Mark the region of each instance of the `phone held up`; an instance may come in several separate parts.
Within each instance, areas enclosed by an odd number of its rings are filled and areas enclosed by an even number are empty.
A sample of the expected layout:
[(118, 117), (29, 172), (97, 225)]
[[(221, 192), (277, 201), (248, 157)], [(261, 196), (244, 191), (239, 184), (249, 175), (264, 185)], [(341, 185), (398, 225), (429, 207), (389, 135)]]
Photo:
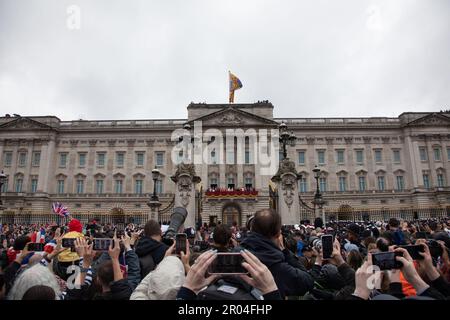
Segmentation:
[(175, 248), (175, 252), (177, 255), (181, 255), (181, 252), (187, 253), (187, 244), (186, 246), (187, 234), (185, 233), (179, 233), (177, 234), (176, 235), (175, 241), (176, 243)]
[(381, 271), (382, 270), (386, 270), (399, 269), (404, 265), (401, 262), (396, 260), (397, 255), (398, 256), (402, 256), (402, 252), (396, 252), (393, 251), (389, 252), (383, 252), (373, 253), (372, 256), (372, 264), (379, 267)]
[(229, 274), (233, 275), (240, 274), (248, 274), (248, 272), (242, 265), (244, 259), (242, 255), (238, 252), (225, 252), (223, 253), (219, 252), (216, 257), (211, 264), (208, 269), (208, 274)]
[(333, 235), (329, 234), (325, 235), (322, 235), (321, 237), (322, 249), (323, 259), (328, 259), (332, 258), (333, 246)]

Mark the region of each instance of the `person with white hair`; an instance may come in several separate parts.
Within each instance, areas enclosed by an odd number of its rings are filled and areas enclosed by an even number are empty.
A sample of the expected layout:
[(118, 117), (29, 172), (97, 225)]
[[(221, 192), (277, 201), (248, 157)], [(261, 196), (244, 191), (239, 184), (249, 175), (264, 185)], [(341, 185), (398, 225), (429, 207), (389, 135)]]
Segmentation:
[(56, 278), (54, 274), (46, 267), (40, 264), (37, 264), (25, 270), (18, 276), (13, 285), (8, 295), (7, 300), (22, 300), (24, 295), (28, 292), (28, 290), (36, 286), (45, 286), (53, 289), (54, 293), (54, 299), (59, 300), (61, 295), (60, 288)]

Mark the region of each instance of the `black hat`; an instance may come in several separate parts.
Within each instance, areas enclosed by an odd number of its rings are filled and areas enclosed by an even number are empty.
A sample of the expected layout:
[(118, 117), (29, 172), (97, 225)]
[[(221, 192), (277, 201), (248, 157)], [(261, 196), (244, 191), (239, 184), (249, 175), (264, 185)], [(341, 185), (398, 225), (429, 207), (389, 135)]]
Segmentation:
[(353, 223), (349, 225), (346, 228), (347, 231), (352, 233), (358, 236), (359, 236), (360, 232), (360, 228), (357, 224)]

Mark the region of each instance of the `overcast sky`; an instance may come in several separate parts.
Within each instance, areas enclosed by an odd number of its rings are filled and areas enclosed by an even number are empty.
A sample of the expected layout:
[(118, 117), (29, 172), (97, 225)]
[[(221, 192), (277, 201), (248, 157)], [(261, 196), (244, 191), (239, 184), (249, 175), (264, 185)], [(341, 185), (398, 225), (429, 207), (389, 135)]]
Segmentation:
[[(27, 0), (0, 0), (0, 113), (18, 113), (22, 115), (56, 115), (63, 120), (84, 119), (120, 119), (187, 118), (186, 107), (190, 102), (224, 103), (228, 101), (228, 69), (241, 79), (244, 87), (235, 93), (235, 102), (245, 103), (268, 99), (275, 105), (275, 117), (394, 116), (406, 111), (437, 111), (450, 107), (450, 0), (386, 0), (382, 1), (350, 0), (308, 1), (218, 0), (116, 0)], [(80, 9), (80, 28), (76, 30), (76, 11), (66, 12), (72, 4)]]

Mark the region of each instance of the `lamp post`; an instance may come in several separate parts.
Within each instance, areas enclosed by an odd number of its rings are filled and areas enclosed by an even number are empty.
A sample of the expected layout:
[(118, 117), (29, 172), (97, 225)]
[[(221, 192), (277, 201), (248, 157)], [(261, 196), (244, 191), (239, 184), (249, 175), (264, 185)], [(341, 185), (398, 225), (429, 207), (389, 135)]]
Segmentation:
[(324, 225), (325, 223), (325, 214), (323, 210), (324, 201), (320, 192), (319, 184), (319, 180), (321, 172), (321, 171), (316, 164), (314, 169), (312, 170), (314, 174), (314, 178), (316, 179), (316, 190), (313, 201), (312, 202), (314, 206), (314, 212), (316, 216), (316, 207), (318, 207), (322, 212), (322, 218)]
[(157, 218), (156, 211), (161, 205), (156, 189), (156, 183), (160, 176), (160, 171), (156, 168), (155, 167), (152, 171), (152, 178), (154, 183), (154, 187), (152, 197), (151, 195), (150, 199), (147, 204), (150, 208), (151, 209), (151, 213), (149, 218), (154, 220)]
[(3, 210), (4, 209), (3, 204), (1, 197), (2, 189), (3, 186), (6, 181), (7, 177), (4, 173), (3, 170), (2, 170), (0, 174), (0, 210)]
[(287, 126), (283, 121), (279, 126), (280, 135), (279, 140), (282, 146), (283, 152), (283, 160), (288, 158), (287, 157), (287, 145), (294, 146), (297, 139), (297, 138), (292, 131), (289, 134)]

